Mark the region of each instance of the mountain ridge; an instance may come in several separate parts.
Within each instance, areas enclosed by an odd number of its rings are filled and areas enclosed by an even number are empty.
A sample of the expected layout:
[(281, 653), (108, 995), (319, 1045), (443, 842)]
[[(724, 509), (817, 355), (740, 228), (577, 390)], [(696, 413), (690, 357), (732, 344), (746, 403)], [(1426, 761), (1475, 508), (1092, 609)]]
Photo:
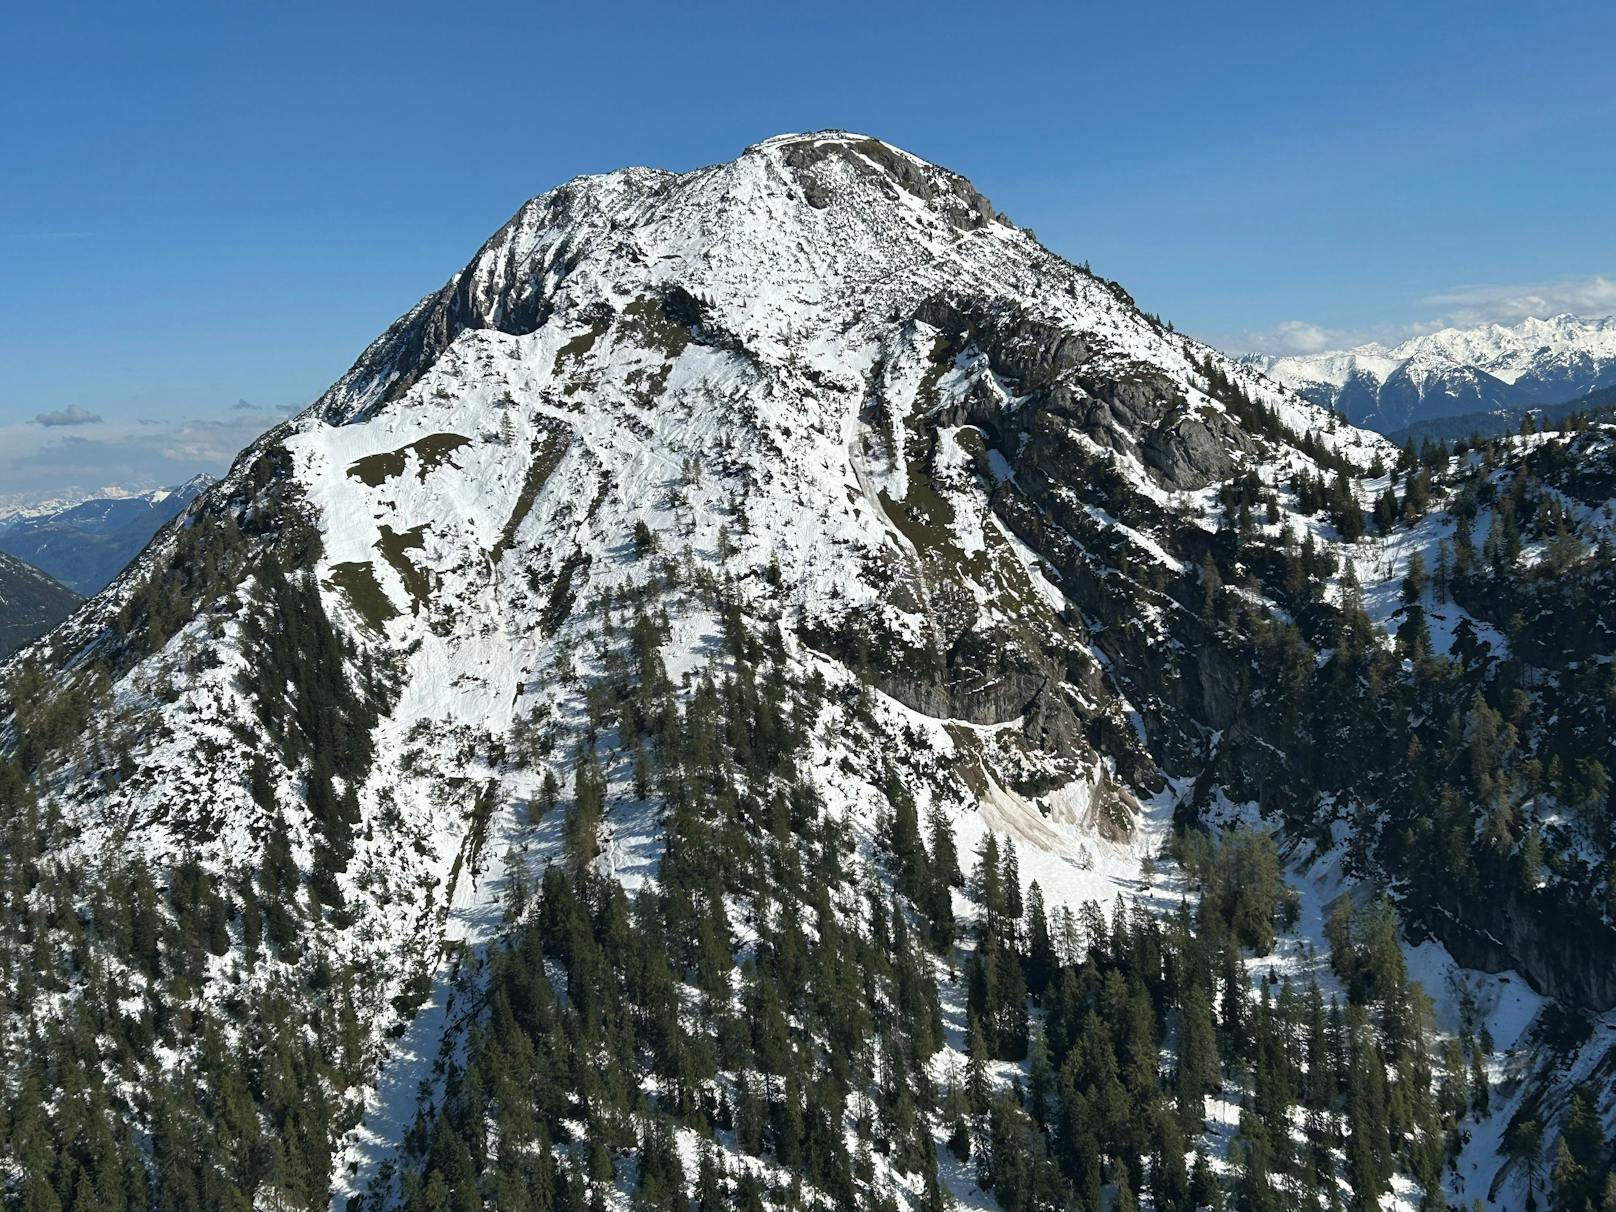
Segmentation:
[(0, 550), (39, 567), (81, 594), (91, 595), (103, 588), (141, 549), (157, 530), (178, 514), (213, 482), (213, 477), (201, 473), (179, 485), (125, 496), (90, 497), (57, 507), (16, 511), (0, 518)]
[(1351, 421), (1384, 431), (1404, 429), (1415, 423), (1469, 413), (1561, 403), (1616, 382), (1616, 317), (1584, 318), (1565, 313), (1545, 319), (1527, 318), (1513, 325), (1488, 324), (1416, 335), (1391, 348), (1374, 342), (1347, 350), (1295, 355), (1249, 354), (1242, 360), (1315, 401), (1341, 410)]
[(81, 602), (79, 595), (36, 568), (0, 550), (0, 660), (37, 639), (71, 614)]

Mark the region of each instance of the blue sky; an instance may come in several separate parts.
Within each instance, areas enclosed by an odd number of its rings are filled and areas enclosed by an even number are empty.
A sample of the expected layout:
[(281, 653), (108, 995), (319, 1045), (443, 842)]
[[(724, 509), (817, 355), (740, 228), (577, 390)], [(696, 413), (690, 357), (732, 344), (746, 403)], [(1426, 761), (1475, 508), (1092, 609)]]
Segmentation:
[(680, 169), (724, 159), (773, 132), (836, 126), (868, 131), (959, 171), (1057, 251), (1122, 281), (1142, 305), (1226, 346), (1306, 348), (1548, 308), (1616, 312), (1616, 91), (1609, 86), (1616, 5), (1566, 2), (1540, 15), (1521, 5), (1221, 5), (1195, 4), (425, 5), (392, 4), (10, 5), (0, 17), (0, 496), (169, 481), (224, 466), (232, 452), (284, 410), (315, 397), (391, 319), (450, 275), (525, 198), (577, 174), (641, 162)]

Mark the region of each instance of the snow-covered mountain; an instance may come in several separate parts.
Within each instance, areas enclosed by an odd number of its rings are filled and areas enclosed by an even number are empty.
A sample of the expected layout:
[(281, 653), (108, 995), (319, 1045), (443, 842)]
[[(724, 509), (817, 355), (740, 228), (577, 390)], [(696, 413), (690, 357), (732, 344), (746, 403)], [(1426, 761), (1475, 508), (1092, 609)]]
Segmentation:
[(93, 594), (105, 586), (145, 545), (161, 526), (173, 518), (213, 482), (213, 477), (201, 473), (180, 485), (124, 495), (95, 497), (47, 507), (22, 508), (0, 515), (0, 550), (40, 568), (82, 594)]
[[(766, 140), (731, 162), (683, 174), (641, 168), (577, 179), (527, 202), (457, 275), (395, 322), (312, 408), (263, 437), (83, 609), (9, 668), (7, 820), (41, 822), (15, 850), (37, 882), (2, 958), (62, 956), (1, 1026), (11, 1055), (56, 1030), (67, 1070), (164, 1183), (214, 1184), (217, 1206), (363, 1207), (562, 1206), (683, 1206), (683, 1175), (713, 1174), (718, 1206), (1024, 1206), (1012, 1157), (1034, 1160), (1062, 1196), (1171, 1183), (1199, 1157), (1211, 1183), (1251, 1183), (1249, 1096), (1289, 1126), (1300, 1090), (1258, 1079), (1277, 1013), (1296, 1032), (1315, 982), (1317, 1036), (1387, 1089), (1443, 1091), (1388, 1120), (1314, 1081), (1316, 1192), (1350, 1180), (1412, 1207), (1422, 1184), (1456, 1200), (1520, 1196), (1537, 1172), (1498, 1153), (1503, 1126), (1532, 1098), (1556, 1140), (1572, 1079), (1608, 1061), (1604, 1028), (1548, 1045), (1531, 1033), (1616, 1006), (1598, 854), (1578, 823), (1599, 779), (1581, 765), (1501, 820), (1503, 725), (1548, 756), (1565, 728), (1596, 749), (1606, 735), (1607, 571), (1589, 551), (1606, 520), (1612, 433), (1510, 444), (1494, 460), (1397, 469), (1391, 444), (1140, 313), (1122, 287), (1071, 266), (996, 211), (965, 179), (868, 136), (827, 131)], [(1461, 515), (1499, 568), (1553, 567), (1575, 629), (1545, 628), (1526, 589), (1497, 606), (1459, 572), (1441, 599), (1415, 573), (1453, 559)], [(1201, 1006), (1230, 1072), (1186, 1077), (1169, 1114), (1160, 1046)], [(1280, 865), (1272, 852), (1172, 838), (1239, 822), (1278, 828), (1297, 895), (1262, 901)], [(1055, 971), (1037, 990), (1059, 1078), (1035, 1071), (1021, 953)], [(1528, 691), (1562, 675), (1589, 709), (1539, 717)], [(967, 886), (945, 872), (1009, 841), (1016, 852)], [(14, 1148), (78, 1130), (65, 1109)], [(1435, 1024), (1402, 982), (1406, 964), (1435, 999)], [(1383, 887), (1406, 913), (1407, 933), (1374, 907)], [(1366, 539), (1363, 509), (1389, 496), (1382, 529)], [(1028, 1088), (1062, 1100), (1063, 1116), (1018, 1100)], [(1370, 1137), (1381, 1155), (1348, 1159), (1339, 1142)], [(1529, 838), (1555, 865), (1519, 874)], [(1030, 906), (1070, 926), (1056, 948)]]
[(1303, 355), (1250, 355), (1244, 361), (1315, 402), (1338, 409), (1350, 422), (1388, 432), (1442, 417), (1563, 402), (1616, 383), (1616, 318), (1584, 319), (1564, 313), (1547, 319), (1528, 318), (1515, 325), (1492, 324), (1466, 329), (1450, 328), (1412, 338), (1392, 348), (1373, 343), (1342, 351)]

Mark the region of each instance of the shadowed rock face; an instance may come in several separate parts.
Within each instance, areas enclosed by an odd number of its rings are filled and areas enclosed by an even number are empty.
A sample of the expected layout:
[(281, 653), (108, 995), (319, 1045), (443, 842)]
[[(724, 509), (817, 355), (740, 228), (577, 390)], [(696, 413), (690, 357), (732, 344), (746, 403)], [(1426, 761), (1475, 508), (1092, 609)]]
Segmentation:
[[(955, 619), (935, 607), (944, 587), (922, 568), (914, 582), (898, 576), (886, 590), (889, 600), (925, 617), (933, 642), (873, 674), (881, 690), (924, 713), (990, 724), (1020, 719), (1025, 737), (1054, 752), (1098, 750), (1118, 764), (1135, 786), (1159, 788), (1163, 770), (1188, 775), (1203, 769), (1205, 729), (1228, 732), (1227, 752), (1245, 787), (1284, 782), (1284, 761), (1268, 741), (1280, 724), (1252, 718), (1242, 699), (1249, 654), (1241, 638), (1220, 640), (1169, 594), (1162, 595), (1169, 638), (1136, 628), (1140, 586), (1118, 578), (1106, 555), (1111, 539), (1090, 509), (1115, 509), (1147, 529), (1165, 531), (1196, 560), (1207, 550), (1207, 533), (1162, 509), (1110, 470), (1105, 451), (1133, 462), (1163, 488), (1191, 491), (1228, 478), (1258, 445), (1232, 417), (1215, 409), (1192, 414), (1184, 390), (1157, 366), (1116, 356), (1087, 334), (1040, 319), (1012, 300), (939, 293), (924, 301), (913, 318), (937, 332), (936, 367), (983, 359), (993, 376), (928, 409), (921, 433), (910, 435), (912, 476), (917, 443), (930, 459), (941, 429), (974, 427), (1011, 473), (1000, 481), (978, 468), (995, 516), (1043, 561), (1071, 605), (1050, 631), (1034, 635), (990, 622), (973, 602)], [(1119, 687), (1148, 720), (1148, 750), (1109, 730), (1115, 687)], [(818, 634), (814, 643), (847, 656), (846, 640)], [(1087, 654), (1096, 649), (1111, 663), (1108, 677)], [(1197, 593), (1193, 579), (1175, 592), (1185, 602)]]
[(1425, 923), (1461, 964), (1487, 972), (1518, 971), (1536, 991), (1578, 1008), (1601, 1013), (1616, 1006), (1616, 942), (1603, 922), (1588, 921), (1575, 928), (1564, 920), (1563, 909), (1552, 897), (1506, 888), (1482, 906), (1467, 909), (1463, 916), (1452, 915)]
[(1241, 429), (1222, 414), (1213, 414), (1207, 418), (1187, 417), (1170, 426), (1159, 426), (1149, 431), (1142, 445), (1143, 460), (1169, 488), (1195, 490), (1228, 478), (1237, 468), (1230, 452), (1249, 449), (1249, 440)]
[[(996, 373), (1011, 384), (1017, 399), (1016, 412), (1030, 419), (1018, 422), (1022, 432), (1031, 432), (1041, 415), (1060, 418), (1097, 444), (1137, 458), (1169, 489), (1194, 490), (1229, 477), (1237, 467), (1237, 455), (1254, 451), (1252, 440), (1236, 422), (1221, 411), (1192, 416), (1182, 389), (1168, 376), (1149, 364), (1100, 356), (1086, 335), (1032, 317), (1012, 302), (936, 297), (922, 305), (916, 317), (938, 329), (953, 342), (985, 353)], [(1000, 415), (971, 415), (969, 420), (1003, 430), (1018, 425)]]

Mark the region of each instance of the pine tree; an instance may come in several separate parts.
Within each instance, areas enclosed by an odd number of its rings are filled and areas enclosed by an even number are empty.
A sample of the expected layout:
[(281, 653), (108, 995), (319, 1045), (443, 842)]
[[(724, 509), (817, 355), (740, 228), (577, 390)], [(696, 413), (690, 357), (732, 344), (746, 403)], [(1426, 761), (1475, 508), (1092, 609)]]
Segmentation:
[(565, 824), (564, 837), (569, 859), (576, 868), (583, 868), (599, 854), (599, 830), (604, 808), (604, 779), (592, 749), (576, 763), (573, 801)]
[(1020, 921), (1024, 915), (1024, 903), (1022, 887), (1019, 872), (1019, 864), (1013, 839), (1007, 838), (1003, 854), (1003, 864), (1002, 885), (1004, 896), (1004, 915), (1012, 925)]
[(1027, 950), (1026, 979), (1028, 987), (1033, 996), (1041, 999), (1057, 968), (1057, 962), (1048, 924), (1043, 894), (1035, 879), (1029, 886), (1027, 901)]

